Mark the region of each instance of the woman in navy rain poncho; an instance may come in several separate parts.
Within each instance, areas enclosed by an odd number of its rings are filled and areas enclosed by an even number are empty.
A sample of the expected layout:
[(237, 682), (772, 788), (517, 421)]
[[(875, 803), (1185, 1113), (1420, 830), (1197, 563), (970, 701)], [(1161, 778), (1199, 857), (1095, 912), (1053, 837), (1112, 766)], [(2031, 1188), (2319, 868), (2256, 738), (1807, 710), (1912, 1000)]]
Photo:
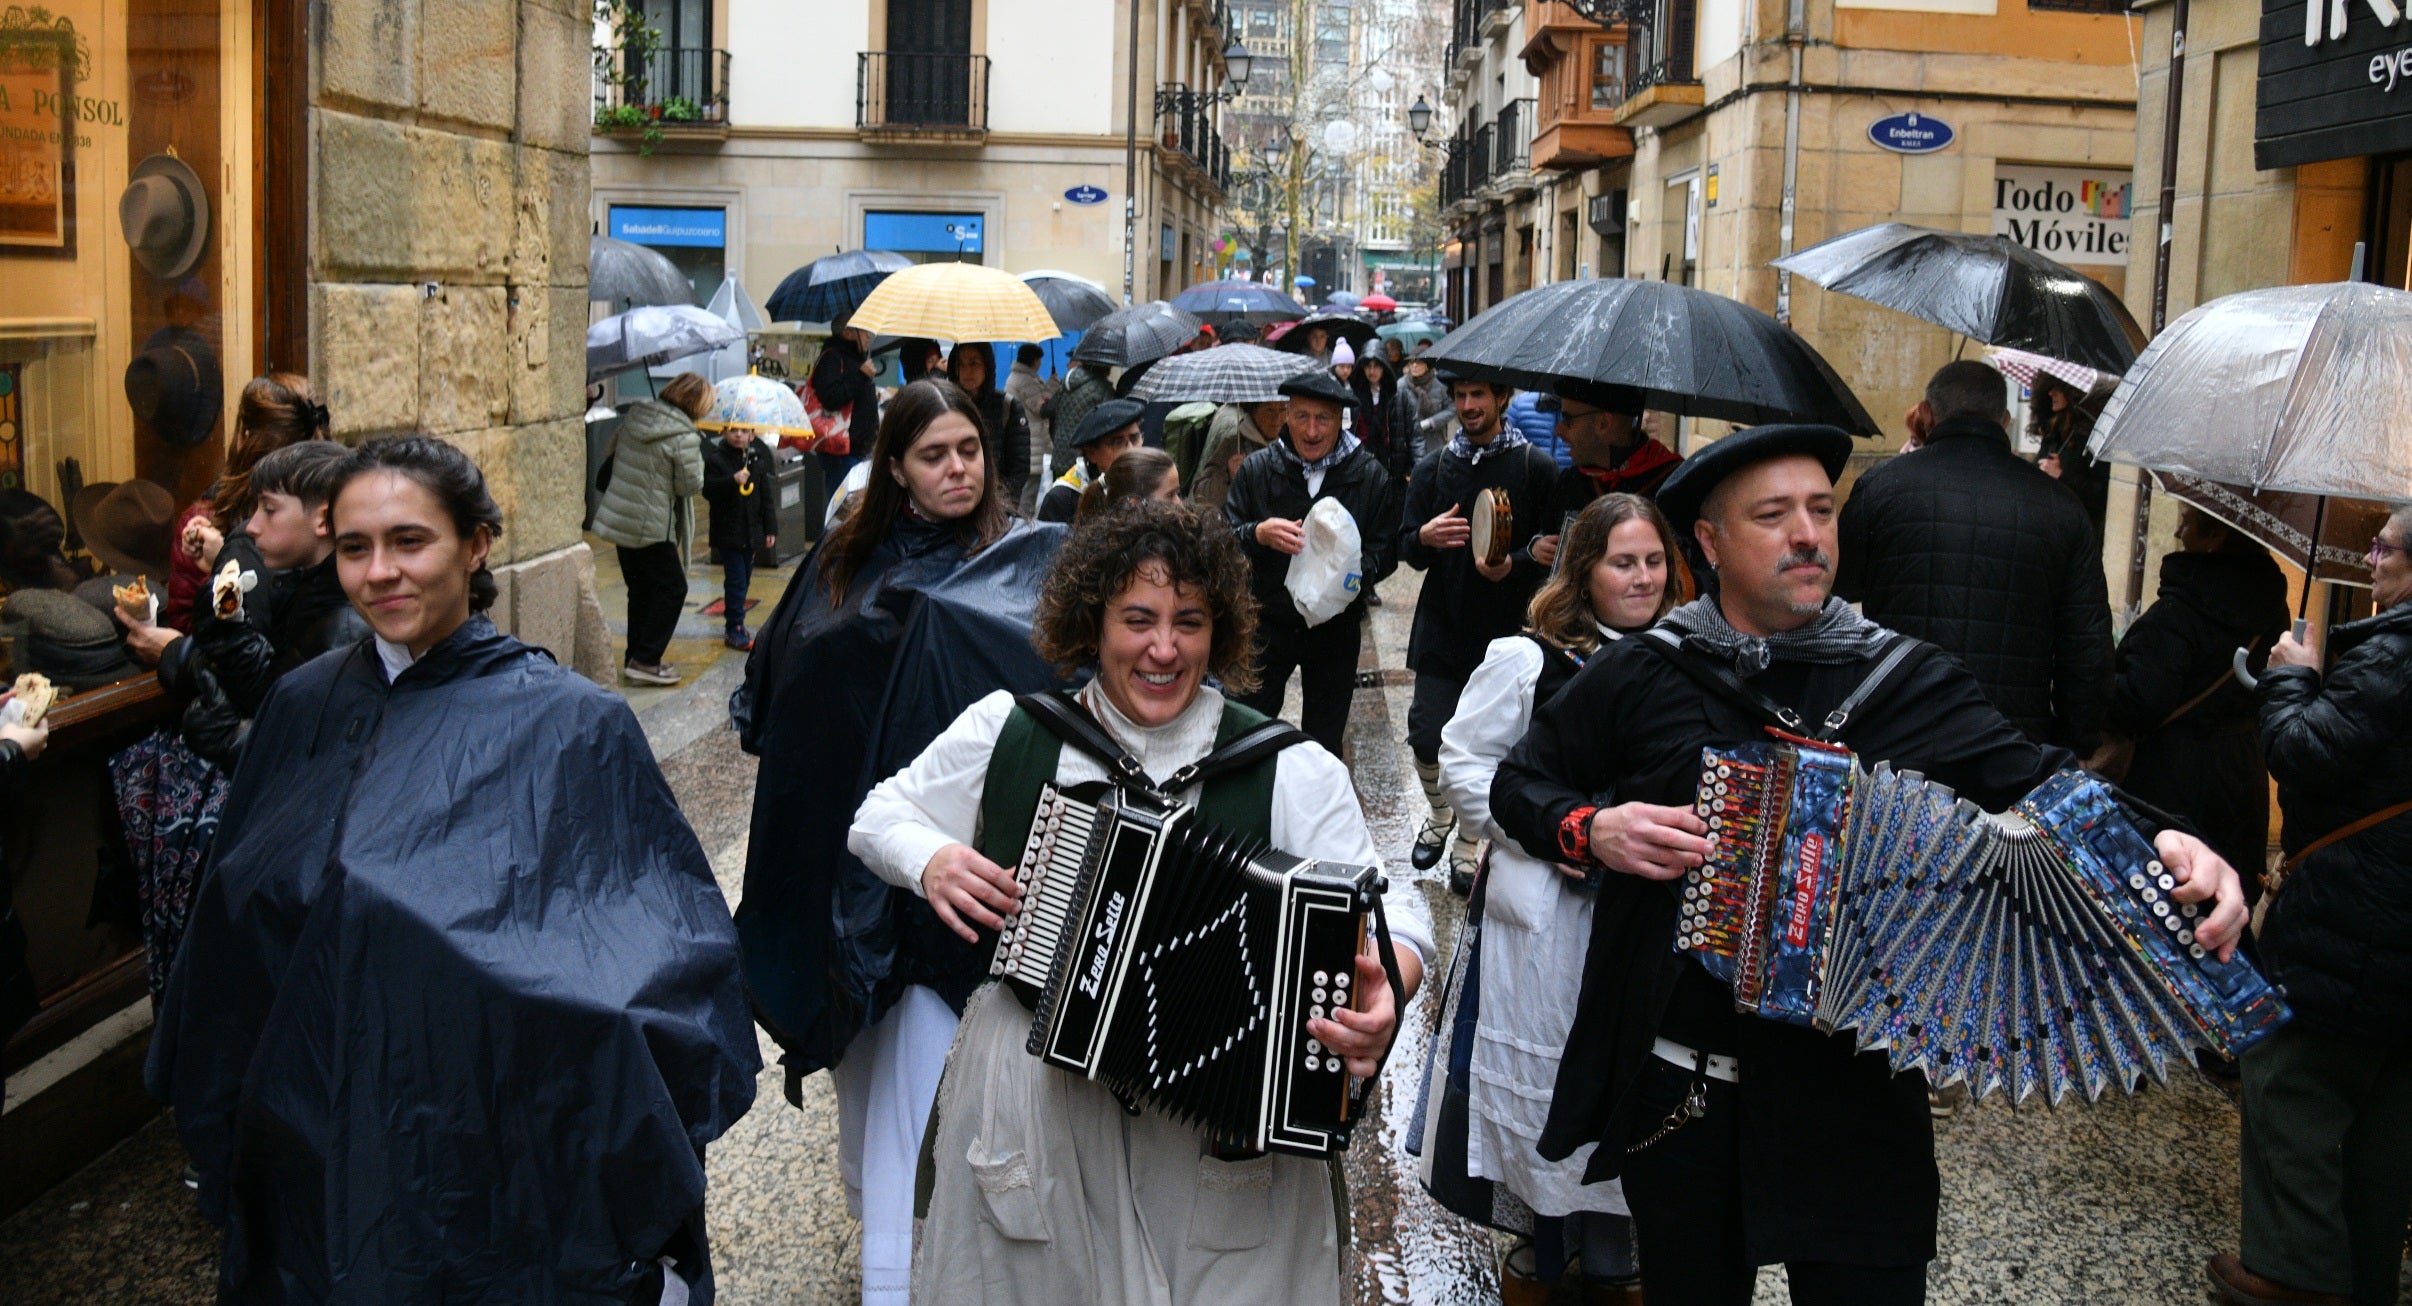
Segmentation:
[(1064, 531), (1010, 518), (976, 401), (953, 383), (935, 378), (906, 385), (889, 404), (871, 454), (872, 470), (857, 509), (818, 546), (759, 633), (732, 710), (744, 748), (760, 757), (745, 883), (738, 915), (747, 982), (757, 1019), (783, 1049), (790, 1100), (800, 1101), (802, 1076), (830, 1068), (839, 1101), (841, 1164), (850, 1206), (862, 1221), (864, 1301), (904, 1303), (910, 1271), (914, 1161), (962, 1005), (985, 978), (987, 955), (942, 926), (922, 899), (884, 883), (846, 849), (847, 828), (869, 788), (908, 763), (966, 706), (994, 690), (1038, 691), (1056, 680), (1027, 639), (1041, 583)]
[(749, 1108), (760, 1063), (745, 1013), (732, 921), (706, 861), (625, 702), (498, 631), (483, 614), (497, 593), (486, 560), (502, 519), (470, 459), (435, 439), (372, 442), (356, 453), (331, 506), (339, 580), (375, 636), (326, 653), (280, 679), (255, 719), (162, 1007), (148, 1071), (201, 1171), (203, 1212), (225, 1226), (221, 1302), (636, 1304), (713, 1300), (705, 1237), (703, 1148)]

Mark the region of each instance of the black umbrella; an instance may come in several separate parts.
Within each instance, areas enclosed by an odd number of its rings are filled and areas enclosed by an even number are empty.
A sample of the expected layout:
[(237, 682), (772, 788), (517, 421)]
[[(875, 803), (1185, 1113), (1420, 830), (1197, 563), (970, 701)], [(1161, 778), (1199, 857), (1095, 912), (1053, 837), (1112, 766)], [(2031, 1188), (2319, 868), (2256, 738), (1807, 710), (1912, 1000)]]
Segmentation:
[(1561, 380), (1584, 380), (1639, 389), (1652, 409), (1749, 424), (1795, 420), (1831, 424), (1857, 435), (1875, 435), (1879, 427), (1827, 362), (1799, 336), (1764, 313), (1734, 300), (1671, 283), (1618, 279), (1555, 282), (1518, 294), (1483, 312), (1422, 355), (1443, 371), (1541, 389)]
[(772, 321), (828, 322), (857, 308), (876, 286), (889, 275), (914, 265), (904, 256), (887, 251), (855, 250), (826, 255), (790, 273), (775, 290), (764, 306)]
[(606, 302), (620, 309), (653, 306), (693, 305), (695, 296), (691, 282), (668, 258), (645, 246), (590, 234), (589, 264), (590, 302)]
[(1113, 298), (1095, 283), (1068, 273), (1041, 270), (1021, 274), (1021, 278), (1038, 296), (1058, 330), (1066, 334), (1085, 330), (1115, 311), (1117, 306)]
[(2145, 342), (2145, 335), (2121, 301), (2102, 284), (2001, 235), (1982, 236), (1886, 222), (1846, 233), (1777, 260), (1774, 266), (1805, 277), (1824, 288), (1901, 311), (1988, 345), (2021, 349), (2116, 374), (2125, 374)]
[(1244, 321), (1259, 326), (1303, 318), (1309, 313), (1304, 306), (1275, 288), (1244, 280), (1223, 280), (1190, 286), (1172, 299), (1173, 305), (1199, 315), (1202, 320), (1217, 323)]
[(1304, 352), (1314, 328), (1322, 328), (1334, 338), (1348, 340), (1352, 350), (1361, 356), (1367, 344), (1376, 338), (1377, 330), (1372, 323), (1345, 313), (1318, 312), (1288, 326), (1273, 347), (1288, 352)]
[(1199, 318), (1160, 299), (1118, 309), (1092, 323), (1069, 356), (1073, 361), (1107, 367), (1128, 367), (1170, 355), (1195, 339), (1202, 326)]

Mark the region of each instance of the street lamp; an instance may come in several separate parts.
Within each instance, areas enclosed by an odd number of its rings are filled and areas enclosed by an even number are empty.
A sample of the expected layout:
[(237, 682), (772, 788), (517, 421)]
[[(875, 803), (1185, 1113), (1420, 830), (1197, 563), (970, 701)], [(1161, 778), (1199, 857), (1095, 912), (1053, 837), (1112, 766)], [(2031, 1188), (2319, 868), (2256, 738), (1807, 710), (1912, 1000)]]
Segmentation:
[(1407, 112), (1408, 125), (1415, 136), (1422, 137), (1429, 130), (1435, 113), (1424, 96), (1420, 95)]
[(1229, 92), (1234, 96), (1249, 79), (1252, 71), (1253, 55), (1236, 36), (1223, 53)]

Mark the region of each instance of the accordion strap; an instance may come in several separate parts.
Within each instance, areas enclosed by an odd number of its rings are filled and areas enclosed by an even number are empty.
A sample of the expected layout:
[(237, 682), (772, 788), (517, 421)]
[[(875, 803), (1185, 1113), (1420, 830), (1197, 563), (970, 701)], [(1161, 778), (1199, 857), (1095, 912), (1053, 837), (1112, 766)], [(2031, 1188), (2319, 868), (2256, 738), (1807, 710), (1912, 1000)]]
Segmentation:
[(1016, 703), (1053, 734), (1105, 765), (1117, 785), (1167, 795), (1251, 767), (1287, 748), (1310, 739), (1302, 730), (1278, 720), (1269, 720), (1216, 747), (1204, 757), (1177, 770), (1159, 785), (1069, 690), (1017, 696)]
[(1704, 687), (1769, 718), (1784, 730), (1817, 743), (1831, 743), (1855, 713), (1920, 646), (1919, 641), (1893, 632), (1880, 659), (1858, 685), (1813, 730), (1797, 709), (1777, 702), (1745, 682), (1726, 666), (1685, 655), (1682, 637), (1662, 626), (1647, 630), (1641, 642)]

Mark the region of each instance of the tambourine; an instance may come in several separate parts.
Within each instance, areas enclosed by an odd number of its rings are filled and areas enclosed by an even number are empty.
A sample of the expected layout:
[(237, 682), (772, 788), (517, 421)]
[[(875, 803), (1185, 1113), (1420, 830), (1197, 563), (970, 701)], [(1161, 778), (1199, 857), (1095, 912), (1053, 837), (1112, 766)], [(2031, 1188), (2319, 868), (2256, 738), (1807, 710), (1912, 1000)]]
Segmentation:
[(1510, 551), (1513, 531), (1513, 515), (1510, 497), (1504, 489), (1486, 488), (1477, 492), (1473, 501), (1469, 545), (1479, 560), (1488, 565), (1496, 565), (1506, 560)]

